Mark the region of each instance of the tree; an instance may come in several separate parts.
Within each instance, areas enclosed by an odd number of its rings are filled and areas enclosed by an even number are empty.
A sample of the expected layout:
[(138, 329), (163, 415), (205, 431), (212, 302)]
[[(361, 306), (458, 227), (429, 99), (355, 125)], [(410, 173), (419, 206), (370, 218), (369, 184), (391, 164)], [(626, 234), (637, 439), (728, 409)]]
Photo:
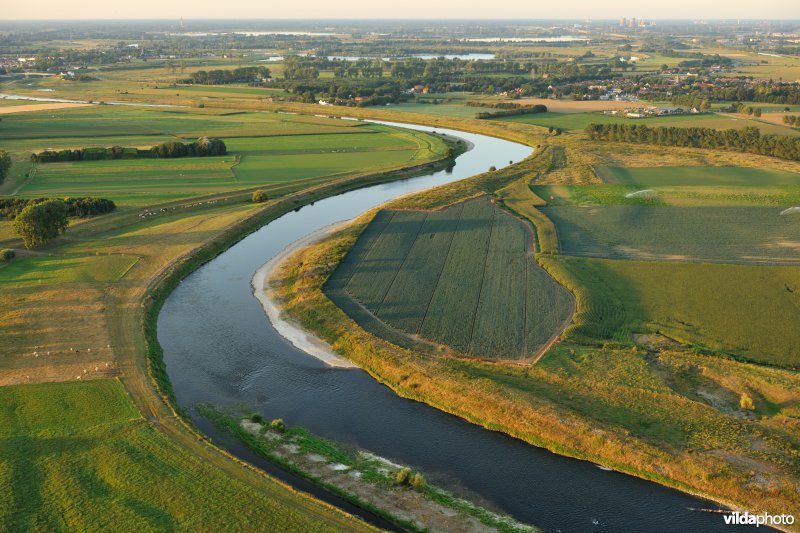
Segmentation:
[(26, 249), (43, 245), (67, 230), (68, 223), (68, 212), (66, 204), (61, 200), (52, 199), (39, 203), (30, 205), (24, 208), (15, 219), (13, 223), (13, 228), (22, 238)]
[(4, 151), (0, 150), (0, 183), (2, 183), (7, 176), (11, 165), (11, 159), (8, 153)]
[(267, 201), (269, 198), (265, 190), (257, 190), (253, 192), (252, 197), (252, 201), (255, 203), (261, 203)]

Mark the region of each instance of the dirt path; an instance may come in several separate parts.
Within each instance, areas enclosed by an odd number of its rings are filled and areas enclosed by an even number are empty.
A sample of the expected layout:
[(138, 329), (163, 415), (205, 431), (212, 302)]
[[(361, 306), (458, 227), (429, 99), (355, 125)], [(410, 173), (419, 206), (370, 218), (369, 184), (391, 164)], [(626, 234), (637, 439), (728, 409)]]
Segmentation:
[(354, 363), (339, 356), (328, 343), (308, 332), (295, 323), (287, 320), (282, 316), (278, 305), (274, 298), (274, 291), (268, 286), (268, 282), (276, 268), (285, 260), (296, 251), (302, 248), (319, 242), (348, 223), (350, 221), (344, 221), (318, 230), (292, 243), (256, 271), (252, 280), (252, 285), (255, 297), (261, 302), (266, 314), (276, 331), (297, 348), (322, 361), (331, 367), (344, 368), (359, 368)]

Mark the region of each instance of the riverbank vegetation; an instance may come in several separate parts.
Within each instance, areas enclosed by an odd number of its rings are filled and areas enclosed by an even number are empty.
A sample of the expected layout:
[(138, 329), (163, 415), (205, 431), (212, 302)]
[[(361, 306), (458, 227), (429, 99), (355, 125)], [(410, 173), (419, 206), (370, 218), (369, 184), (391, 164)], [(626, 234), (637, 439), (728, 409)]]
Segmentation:
[(198, 412), (218, 428), (238, 439), (254, 452), (289, 471), (320, 486), (352, 503), (370, 511), (409, 531), (426, 531), (430, 529), (445, 531), (470, 531), (535, 532), (537, 529), (481, 507), (426, 482), (423, 473), (382, 458), (367, 451), (341, 445), (314, 435), (301, 428), (287, 428), (281, 419), (266, 422), (258, 413), (249, 417), (223, 412), (213, 406), (199, 405)]

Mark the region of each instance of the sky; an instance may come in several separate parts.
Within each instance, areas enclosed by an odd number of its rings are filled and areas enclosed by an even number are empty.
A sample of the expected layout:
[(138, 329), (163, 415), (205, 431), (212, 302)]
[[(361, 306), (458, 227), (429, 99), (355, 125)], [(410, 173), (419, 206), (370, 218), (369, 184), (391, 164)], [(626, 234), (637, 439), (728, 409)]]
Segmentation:
[(350, 0), (335, 2), (328, 0), (303, 0), (295, 3), (282, 0), (138, 0), (134, 1), (96, 0), (4, 0), (0, 20), (39, 19), (168, 19), (172, 18), (197, 19), (225, 18), (232, 19), (389, 19), (393, 18), (412, 19), (617, 19), (621, 17), (636, 17), (642, 19), (800, 19), (800, 0), (680, 0), (658, 1), (626, 0), (574, 0), (563, 2), (555, 2), (544, 0), (506, 0), (492, 2), (484, 0), (405, 0), (390, 2), (383, 0)]

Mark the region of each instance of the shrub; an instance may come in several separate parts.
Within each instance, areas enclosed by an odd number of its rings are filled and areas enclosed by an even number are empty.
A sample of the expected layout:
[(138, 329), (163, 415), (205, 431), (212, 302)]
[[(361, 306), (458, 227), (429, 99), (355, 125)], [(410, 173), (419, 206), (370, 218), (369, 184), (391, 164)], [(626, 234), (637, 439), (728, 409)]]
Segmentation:
[(264, 190), (257, 190), (253, 192), (252, 197), (252, 201), (256, 203), (261, 203), (266, 201), (270, 199)]
[(411, 487), (418, 491), (422, 491), (426, 486), (426, 481), (421, 473), (417, 472), (411, 478), (410, 483)]
[(15, 256), (16, 254), (14, 250), (8, 249), (2, 249), (4, 250), (0, 250), (0, 261), (7, 262), (11, 261)]
[(489, 168), (489, 172), (493, 172), (497, 170), (498, 169), (494, 166), (490, 166)]
[(411, 476), (411, 472), (409, 468), (402, 468), (395, 473), (395, 483), (402, 486), (406, 485), (410, 482)]
[(742, 410), (746, 410), (753, 411), (755, 407), (753, 399), (745, 392), (742, 392), (739, 404)]
[(286, 425), (283, 419), (273, 419), (270, 424), (270, 428), (275, 431), (282, 433), (286, 431)]
[(263, 423), (264, 420), (262, 415), (257, 413), (252, 415), (251, 414), (250, 421), (256, 423)]

